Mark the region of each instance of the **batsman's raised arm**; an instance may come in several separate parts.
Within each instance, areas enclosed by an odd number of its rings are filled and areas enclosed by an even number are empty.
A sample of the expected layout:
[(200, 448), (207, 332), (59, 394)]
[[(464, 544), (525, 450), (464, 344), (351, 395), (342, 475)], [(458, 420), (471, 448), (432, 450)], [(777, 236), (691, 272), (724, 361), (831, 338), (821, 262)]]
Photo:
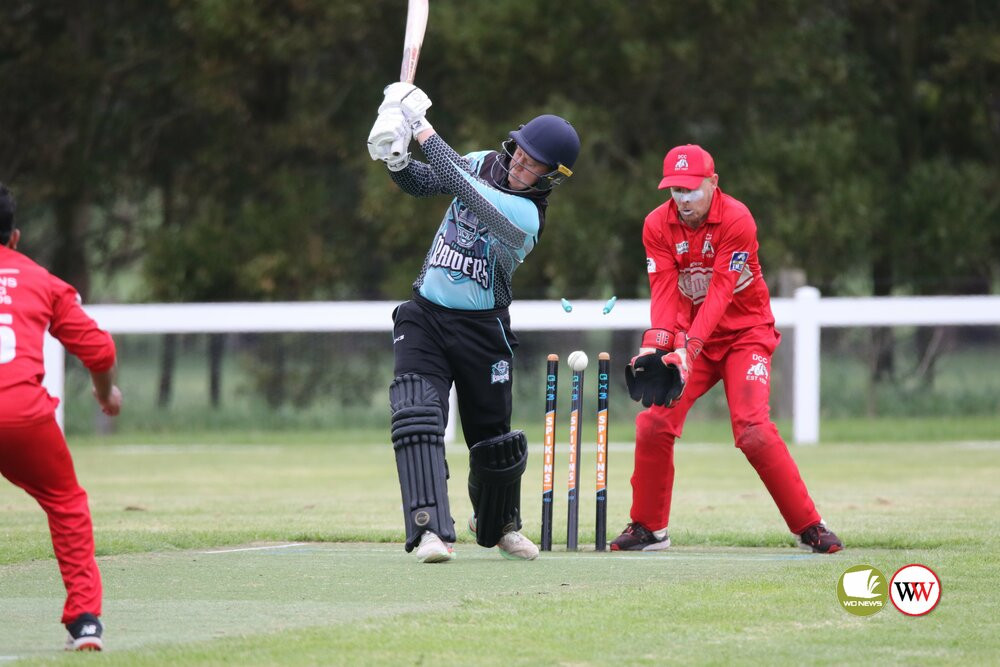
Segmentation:
[[(461, 156), (438, 135), (425, 117), (432, 103), (424, 92), (410, 83), (392, 83), (385, 88), (378, 120), (368, 141), (373, 160), (381, 155), (392, 173), (393, 180), (406, 192), (417, 197), (441, 193), (452, 194), (463, 208), (471, 210), (495, 238), (511, 249), (521, 249), (536, 242), (543, 226), (547, 194), (553, 187), (572, 174), (570, 167), (579, 152), (579, 139), (569, 122), (555, 116), (540, 116), (510, 134), (510, 139), (502, 143), (502, 152), (482, 151)], [(406, 132), (403, 124), (418, 141), (430, 164), (411, 160), (409, 153), (396, 157), (372, 146), (384, 146)]]
[(384, 100), (379, 113), (389, 113), (398, 108), (412, 134), (420, 144), (429, 164), (411, 160), (401, 169), (397, 170), (390, 165), (393, 179), (405, 192), (415, 196), (426, 196), (443, 192), (454, 195), (461, 206), (475, 213), (481, 223), (494, 234), (495, 238), (511, 249), (523, 248), (530, 236), (532, 245), (536, 241), (542, 225), (543, 215), (537, 203), (525, 198), (516, 188), (509, 188), (504, 169), (494, 169), (495, 152), (483, 151), (461, 156), (438, 135), (424, 116), (432, 103), (422, 90), (406, 83), (393, 83), (386, 87)]
[(448, 193), (430, 165), (416, 160), (409, 160), (408, 164), (402, 169), (397, 171), (390, 170), (390, 175), (393, 181), (406, 193), (416, 197), (426, 197)]

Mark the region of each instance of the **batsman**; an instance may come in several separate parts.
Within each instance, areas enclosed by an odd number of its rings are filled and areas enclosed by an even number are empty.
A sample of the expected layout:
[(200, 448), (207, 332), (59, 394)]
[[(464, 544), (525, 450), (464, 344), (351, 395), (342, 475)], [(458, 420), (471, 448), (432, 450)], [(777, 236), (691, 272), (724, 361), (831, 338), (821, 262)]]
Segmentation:
[[(470, 451), (468, 489), (474, 513), (468, 523), (480, 546), (497, 548), (505, 558), (531, 560), (538, 556), (538, 548), (520, 532), (520, 481), (527, 462), (527, 444), (523, 432), (511, 429), (513, 357), (517, 344), (508, 313), (513, 273), (536, 245), (544, 228), (548, 198), (552, 190), (571, 175), (581, 144), (571, 123), (555, 115), (540, 115), (511, 132), (498, 151), (483, 150), (459, 156), (435, 131), (425, 116), (432, 103), (425, 93), (408, 82), (389, 84), (367, 143), (372, 159), (384, 161), (392, 179), (405, 192), (418, 198), (444, 194), (451, 197), (413, 286), (412, 297), (393, 311), (394, 379), (390, 386), (391, 432), (402, 496), (407, 552), (415, 551), (419, 562), (445, 562), (454, 558), (455, 526), (449, 508), (444, 440), (451, 385), (455, 385), (464, 436)], [(428, 162), (415, 161), (405, 149), (415, 137)]]
[(759, 261), (756, 223), (746, 205), (721, 191), (712, 155), (698, 145), (685, 145), (672, 148), (665, 157), (660, 188), (670, 190), (670, 198), (645, 218), (643, 233), (651, 295), (651, 328), (645, 332), (639, 352), (626, 367), (626, 381), (632, 398), (648, 408), (637, 415), (631, 522), (611, 544), (611, 550), (657, 551), (670, 547), (668, 531), (674, 475), (674, 448), (692, 404), (720, 380), (724, 386), (735, 444), (755, 469), (799, 544), (815, 552), (834, 553), (844, 546), (820, 518), (792, 457), (769, 415), (771, 358), (779, 339)]

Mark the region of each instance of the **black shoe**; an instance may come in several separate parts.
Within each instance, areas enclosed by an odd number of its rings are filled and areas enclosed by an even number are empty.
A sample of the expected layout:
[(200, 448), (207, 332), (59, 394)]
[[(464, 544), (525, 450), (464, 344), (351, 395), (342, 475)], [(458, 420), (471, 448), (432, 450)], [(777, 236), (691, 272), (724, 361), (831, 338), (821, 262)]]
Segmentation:
[(101, 651), (103, 647), (102, 637), (103, 627), (98, 617), (89, 613), (83, 613), (72, 622), (65, 625), (69, 633), (65, 648), (69, 651)]
[(611, 542), (610, 547), (611, 551), (657, 551), (667, 549), (671, 545), (669, 536), (665, 536), (661, 539), (656, 537), (653, 533), (640, 523), (634, 522), (628, 524), (623, 532)]
[(825, 523), (821, 522), (809, 527), (798, 536), (799, 547), (809, 549), (816, 553), (827, 553), (831, 554), (842, 550), (844, 546), (840, 539), (832, 532), (828, 530)]

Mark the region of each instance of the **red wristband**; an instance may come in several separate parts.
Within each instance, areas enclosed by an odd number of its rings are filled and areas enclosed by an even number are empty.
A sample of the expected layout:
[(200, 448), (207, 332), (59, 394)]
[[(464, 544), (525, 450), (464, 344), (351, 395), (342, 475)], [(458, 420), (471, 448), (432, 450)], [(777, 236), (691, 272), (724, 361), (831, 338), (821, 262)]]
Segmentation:
[(640, 347), (645, 348), (653, 347), (662, 350), (672, 351), (671, 344), (673, 337), (672, 332), (662, 329), (647, 329), (643, 335)]
[(692, 360), (701, 353), (704, 343), (701, 339), (687, 336), (686, 332), (680, 331), (675, 338), (675, 345), (677, 349), (685, 349)]

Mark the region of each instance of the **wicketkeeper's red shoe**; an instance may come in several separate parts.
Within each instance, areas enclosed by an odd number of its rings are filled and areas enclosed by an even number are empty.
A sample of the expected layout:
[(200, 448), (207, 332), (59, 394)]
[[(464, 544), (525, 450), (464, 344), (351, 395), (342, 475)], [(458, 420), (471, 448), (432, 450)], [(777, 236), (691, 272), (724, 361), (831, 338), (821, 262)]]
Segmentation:
[(824, 522), (821, 522), (809, 527), (798, 536), (798, 543), (801, 548), (808, 549), (816, 553), (826, 553), (831, 554), (844, 549), (842, 541), (832, 532), (828, 530)]
[(662, 539), (658, 537), (651, 531), (636, 521), (628, 524), (622, 533), (610, 543), (611, 551), (656, 551), (668, 549), (671, 543), (668, 535), (664, 535)]
[(69, 634), (65, 648), (69, 651), (101, 651), (103, 647), (102, 637), (103, 627), (98, 617), (89, 613), (83, 613), (72, 622), (65, 625)]

